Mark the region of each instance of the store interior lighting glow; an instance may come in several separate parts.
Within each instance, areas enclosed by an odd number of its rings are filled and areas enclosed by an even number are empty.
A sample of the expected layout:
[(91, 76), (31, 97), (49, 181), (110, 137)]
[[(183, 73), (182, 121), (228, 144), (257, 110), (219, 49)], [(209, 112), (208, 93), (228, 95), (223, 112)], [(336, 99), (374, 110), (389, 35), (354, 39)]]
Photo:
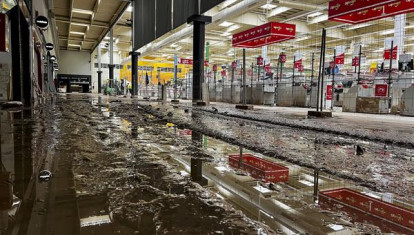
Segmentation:
[(260, 8), (270, 10), (276, 8), (277, 6), (273, 4), (268, 4), (270, 3), (266, 4), (265, 4), (260, 7)]
[(75, 44), (68, 44), (68, 46), (73, 47), (79, 47), (80, 49), (81, 45)]
[(394, 29), (390, 29), (388, 30), (387, 30), (380, 32), (380, 35), (385, 36), (383, 35), (393, 34), (394, 33)]
[(77, 35), (82, 35), (82, 36), (86, 34), (83, 32), (70, 31), (70, 34)]
[(219, 25), (219, 26), (224, 27), (228, 27), (234, 24), (234, 23), (226, 21), (224, 21), (220, 24)]
[(93, 11), (81, 9), (75, 8), (73, 8), (72, 11), (74, 13), (84, 14), (89, 15), (93, 15)]
[(227, 29), (227, 32), (230, 32), (238, 29), (242, 26), (240, 26), (236, 24), (235, 24), (231, 26)]
[(308, 17), (315, 17), (319, 16), (323, 14), (322, 12), (315, 12), (313, 13), (308, 15)]
[(359, 24), (351, 26), (346, 28), (345, 30), (350, 31), (348, 30), (353, 30), (361, 28), (367, 27), (372, 25), (372, 23), (361, 23), (363, 24)]

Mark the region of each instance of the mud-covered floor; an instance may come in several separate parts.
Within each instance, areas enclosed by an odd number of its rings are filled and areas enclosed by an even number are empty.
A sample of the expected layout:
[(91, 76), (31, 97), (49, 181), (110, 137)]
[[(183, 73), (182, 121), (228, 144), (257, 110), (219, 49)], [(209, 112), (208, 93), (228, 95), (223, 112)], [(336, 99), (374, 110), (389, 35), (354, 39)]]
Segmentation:
[[(414, 198), (414, 178), (413, 149), (409, 146), (360, 138), (261, 122), (225, 115), (218, 115), (216, 110), (191, 109), (183, 105), (173, 106), (87, 95), (74, 94), (70, 95), (60, 95), (46, 105), (32, 110), (1, 110), (2, 155), (0, 173), (2, 184), (0, 194), (0, 234), (187, 234), (292, 234), (296, 233), (325, 234), (335, 232), (339, 226), (343, 229), (341, 234), (383, 233), (394, 231), (371, 222), (368, 218), (361, 221), (350, 218), (346, 213), (322, 210), (312, 200), (312, 188), (298, 184), (316, 168), (324, 174), (324, 187), (328, 189), (352, 186), (383, 195), (389, 195), (402, 206), (412, 209)], [(265, 195), (258, 194), (258, 202), (251, 192), (258, 183), (240, 172), (222, 172), (215, 170), (227, 168), (226, 155), (232, 153), (238, 153), (238, 146), (243, 146), (248, 151), (255, 152), (297, 171), (298, 179), (293, 177), (289, 182), (278, 185), (276, 190)], [(39, 180), (40, 170), (50, 170), (53, 174), (50, 180)], [(232, 184), (242, 189), (240, 194), (222, 188)], [(355, 144), (364, 148), (364, 155), (355, 155)]]

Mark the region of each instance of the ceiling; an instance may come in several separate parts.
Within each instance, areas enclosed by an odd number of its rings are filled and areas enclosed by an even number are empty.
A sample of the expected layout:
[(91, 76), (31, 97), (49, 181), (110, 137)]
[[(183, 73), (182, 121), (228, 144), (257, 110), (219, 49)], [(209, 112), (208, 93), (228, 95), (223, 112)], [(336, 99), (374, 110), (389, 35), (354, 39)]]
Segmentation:
[[(341, 45), (346, 46), (346, 54), (353, 54), (351, 45), (362, 44), (364, 56), (369, 60), (378, 60), (382, 58), (385, 37), (393, 37), (394, 17), (388, 18), (354, 26), (327, 20), (327, 8), (330, 0), (227, 0), (206, 13), (213, 17), (213, 22), (206, 27), (206, 41), (210, 43), (211, 63), (224, 64), (240, 58), (242, 49), (231, 47), (231, 35), (271, 21), (291, 23), (297, 26), (296, 39), (281, 43), (268, 46), (268, 56), (275, 59), (282, 50), (288, 54), (288, 63), (293, 63), (293, 53), (300, 53), (304, 55), (305, 68), (309, 67), (312, 53), (318, 54), (320, 49), (321, 33), (322, 28), (327, 28), (327, 56), (333, 55), (333, 47)], [(72, 50), (93, 50), (101, 38), (106, 43), (109, 38), (104, 36), (109, 26), (116, 19), (117, 13), (121, 12), (126, 3), (119, 0), (72, 0), (73, 8), (69, 7), (67, 0), (55, 0), (56, 16), (59, 29), (60, 47)], [(140, 59), (159, 61), (172, 60), (175, 54), (182, 58), (192, 58), (192, 33), (181, 34), (190, 26), (184, 25), (170, 32), (140, 50), (145, 55)], [(115, 50), (126, 58), (131, 48), (131, 29), (130, 24), (131, 12), (128, 8), (114, 27)], [(407, 14), (407, 18), (405, 50), (413, 50), (414, 42), (414, 14)], [(247, 49), (248, 63), (252, 63), (262, 50), (258, 49)], [(226, 15), (232, 8), (245, 3), (236, 14)], [(346, 63), (350, 65), (351, 56), (346, 56)], [(76, 9), (87, 10), (88, 14), (80, 13)], [(215, 18), (220, 16), (219, 20), (214, 22)], [(70, 32), (79, 32), (83, 34), (75, 34)], [(246, 2), (253, 2), (253, 4), (245, 4)], [(75, 9), (71, 11), (66, 9)]]
[(53, 0), (54, 4), (54, 10), (56, 22), (58, 28), (59, 44), (61, 50), (79, 50), (92, 51), (105, 36), (112, 25), (115, 24), (125, 10), (127, 10), (128, 2), (119, 0)]

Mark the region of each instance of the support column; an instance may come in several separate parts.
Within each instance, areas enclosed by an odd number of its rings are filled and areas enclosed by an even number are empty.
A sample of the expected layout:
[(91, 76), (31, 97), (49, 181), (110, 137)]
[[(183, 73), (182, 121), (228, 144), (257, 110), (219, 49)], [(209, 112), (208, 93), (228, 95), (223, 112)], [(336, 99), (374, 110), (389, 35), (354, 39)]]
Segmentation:
[[(243, 49), (243, 73), (242, 84), (243, 88), (242, 99), (242, 104), (240, 105), (236, 105), (237, 110), (238, 109), (251, 110), (253, 109), (253, 106), (251, 105), (247, 105), (246, 98), (246, 51), (247, 50)], [(252, 88), (252, 92), (253, 94), (253, 90)]]
[(177, 96), (178, 88), (177, 90), (178, 86), (178, 79), (177, 75), (178, 71), (178, 57), (175, 53), (174, 58), (174, 97), (172, 101), (170, 102), (175, 103), (179, 103), (179, 100), (177, 98), (178, 94)]
[(193, 48), (193, 104), (196, 103), (196, 104), (205, 105), (205, 102), (203, 102), (203, 98), (202, 89), (204, 81), (204, 58), (205, 36), (205, 25), (212, 22), (212, 17), (208, 16), (198, 15), (193, 15), (187, 19), (187, 23), (194, 23)]
[(110, 57), (110, 62), (108, 66), (109, 68), (109, 87), (112, 88), (113, 88), (114, 84), (114, 68), (115, 66), (113, 60), (113, 54), (114, 50), (113, 45), (113, 29), (111, 29), (110, 32), (110, 51), (109, 49)]
[(101, 44), (99, 44), (98, 47), (98, 51), (97, 55), (98, 63), (98, 72), (97, 70), (98, 76), (98, 94), (101, 94), (102, 92), (102, 75), (101, 58)]
[(138, 56), (141, 54), (138, 52), (132, 51), (131, 53), (130, 51), (131, 59), (131, 67), (132, 73), (131, 79), (132, 91), (131, 98), (133, 98), (137, 96), (138, 94)]
[(321, 50), (319, 68), (318, 84), (317, 97), (317, 106), (316, 111), (308, 111), (308, 116), (321, 117), (332, 117), (332, 112), (324, 112), (323, 109), (323, 100), (324, 92), (323, 94), (324, 88), (324, 66), (325, 62), (326, 42), (326, 31), (324, 28), (322, 31)]

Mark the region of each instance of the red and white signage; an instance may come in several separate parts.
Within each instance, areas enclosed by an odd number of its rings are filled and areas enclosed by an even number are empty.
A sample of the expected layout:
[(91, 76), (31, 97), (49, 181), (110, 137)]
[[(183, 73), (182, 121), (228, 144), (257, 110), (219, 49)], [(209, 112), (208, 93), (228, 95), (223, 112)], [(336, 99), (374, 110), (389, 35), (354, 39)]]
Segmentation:
[(393, 38), (386, 38), (384, 42), (384, 48), (385, 48), (383, 56), (384, 60), (390, 60), (391, 58), (391, 49), (392, 45), (393, 47), (392, 53), (394, 55), (392, 56), (393, 60), (397, 60), (398, 50), (398, 45), (395, 39)]
[(215, 65), (213, 65), (213, 71), (216, 72), (218, 71), (218, 67), (215, 63)]
[(353, 24), (357, 24), (361, 23), (389, 17), (414, 11), (414, 0), (334, 0), (329, 3), (329, 10), (328, 8), (329, 15), (328, 19), (334, 21)]
[(333, 96), (332, 95), (332, 85), (327, 85), (326, 98), (326, 100), (332, 100)]
[(375, 96), (378, 97), (387, 97), (388, 85), (386, 84), (376, 84), (375, 87)]
[(286, 54), (285, 53), (281, 53), (279, 57), (279, 62), (281, 63), (285, 63), (287, 59), (286, 56)]
[(4, 51), (2, 52), (8, 51), (8, 38), (7, 31), (8, 33), (7, 26), (7, 16), (4, 14), (0, 13), (0, 51)]
[[(375, 221), (380, 226), (387, 222), (391, 227), (396, 225), (396, 232), (399, 234), (411, 234), (414, 229), (414, 211), (405, 207), (401, 207), (398, 205), (387, 202), (347, 188), (341, 188), (319, 192), (319, 203), (324, 210), (325, 206), (322, 204), (328, 205), (333, 202), (334, 207), (331, 208), (341, 208), (341, 211), (346, 211), (351, 215), (356, 214), (361, 220), (365, 220), (369, 214), (374, 217), (368, 221)], [(351, 208), (354, 210), (350, 212), (347, 208)]]
[(359, 57), (354, 57), (352, 60), (352, 66), (359, 66)]
[(339, 65), (343, 65), (345, 62), (345, 53), (343, 53), (341, 54), (337, 56), (336, 56), (335, 60), (335, 64)]
[(180, 60), (180, 64), (184, 64), (191, 65), (193, 64), (193, 60), (191, 59), (185, 59), (181, 58)]
[(257, 65), (262, 66), (263, 66), (264, 62), (264, 61), (263, 57), (259, 56), (258, 58), (257, 56)]
[(298, 60), (296, 60), (294, 66), (295, 69), (297, 69), (302, 65), (302, 61), (304, 60), (300, 59)]
[[(193, 60), (191, 59), (185, 59), (181, 58), (179, 63), (182, 64), (191, 65), (193, 64)], [(204, 61), (204, 66), (207, 67), (209, 66), (209, 61)]]
[(232, 69), (236, 69), (237, 67), (237, 63), (238, 62), (234, 61), (232, 63)]
[(298, 72), (303, 72), (304, 70), (304, 65), (302, 64), (300, 65), (299, 65), (297, 69), (298, 69)]
[[(264, 181), (268, 182), (272, 182), (276, 183), (281, 182), (285, 182), (289, 180), (289, 168), (263, 159), (250, 154), (242, 154), (242, 162), (241, 169), (250, 173), (253, 178), (266, 180)], [(228, 161), (230, 167), (237, 169), (239, 169), (239, 155), (230, 155)]]
[(227, 71), (223, 69), (222, 71), (221, 69), (221, 76), (223, 77), (227, 77)]
[(266, 74), (271, 73), (271, 68), (270, 64), (266, 64), (265, 67), (265, 72), (268, 73)]
[[(391, 49), (385, 49), (384, 52), (383, 56), (384, 60), (390, 60), (391, 58)], [(396, 60), (397, 58), (398, 50), (398, 46), (395, 46), (392, 53), (393, 53), (393, 57), (392, 55), (393, 60)]]
[(270, 22), (248, 30), (233, 35), (232, 42), (233, 47), (254, 48), (271, 44), (293, 39), (295, 38), (296, 30), (296, 26), (292, 24), (274, 22)]
[(346, 47), (344, 46), (336, 46), (335, 49), (336, 53), (335, 58), (335, 64), (338, 65), (344, 65), (345, 63), (345, 53)]

